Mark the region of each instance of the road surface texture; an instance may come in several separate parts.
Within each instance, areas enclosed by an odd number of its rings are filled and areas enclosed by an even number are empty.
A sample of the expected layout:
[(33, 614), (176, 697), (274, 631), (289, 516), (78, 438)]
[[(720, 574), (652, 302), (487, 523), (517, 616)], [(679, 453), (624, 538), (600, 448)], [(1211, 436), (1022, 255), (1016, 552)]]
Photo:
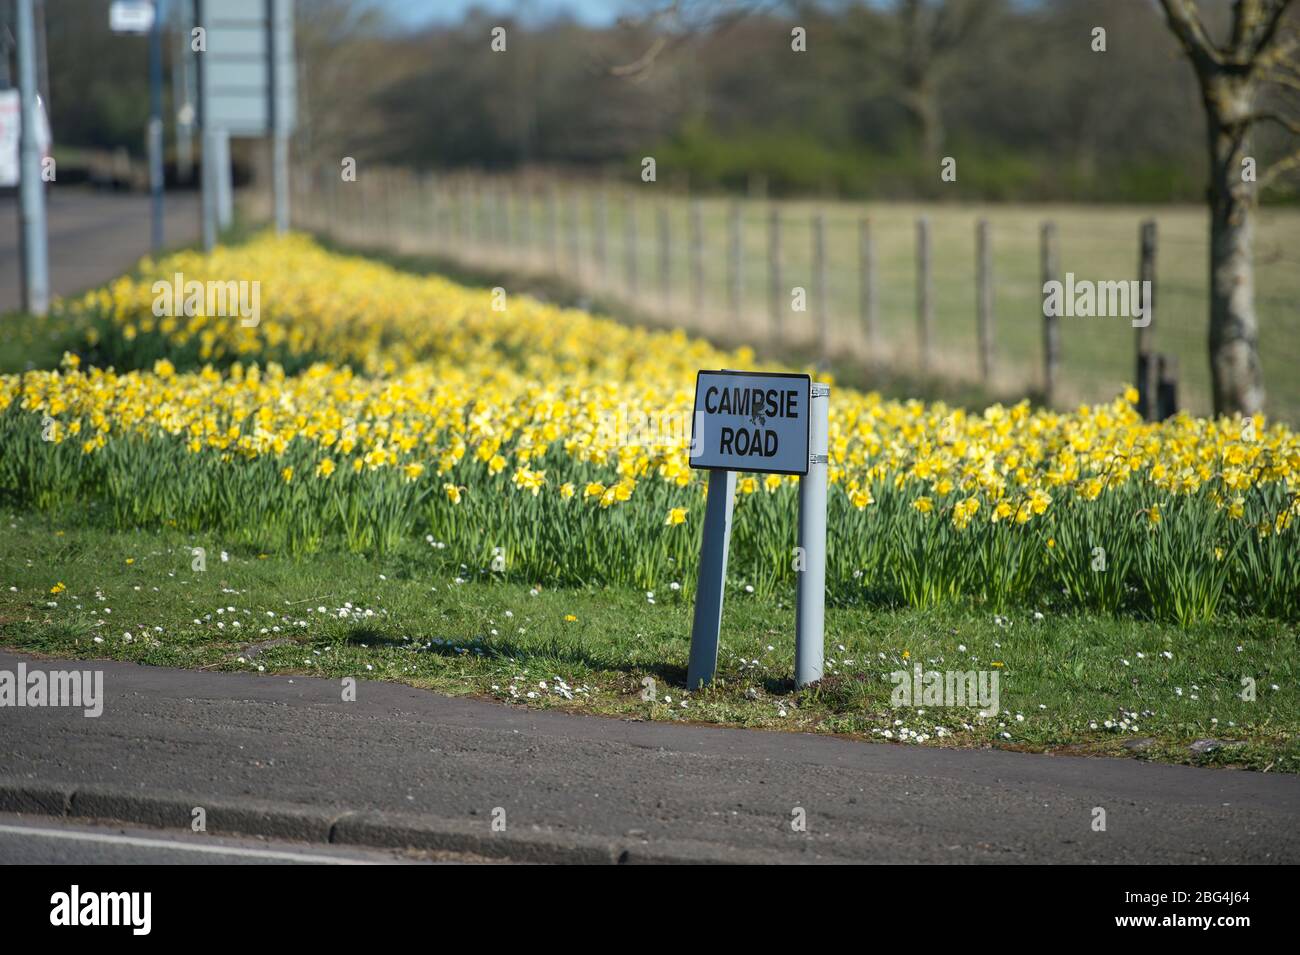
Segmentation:
[[(47, 191), (47, 207), (51, 294), (69, 297), (101, 284), (125, 272), (151, 250), (151, 208), (148, 194), (100, 191), (85, 187), (55, 187)], [(0, 196), (0, 313), (20, 308), (21, 286), (18, 226), (18, 198), (12, 191)], [(183, 191), (166, 195), (165, 246), (171, 248), (195, 242), (200, 236), (199, 201), (196, 191)]]
[[(339, 682), (314, 678), (174, 670), (111, 662), (59, 661), (0, 653), (0, 669), (102, 669), (105, 707), (97, 719), (72, 708), (0, 708), (0, 811), (188, 829), (194, 807), (203, 807), (210, 835), (240, 834), (374, 848), (411, 847), (531, 861), (991, 862), (1154, 863), (1300, 862), (1300, 778), (1109, 759), (939, 749), (784, 733), (611, 720), (438, 695), (397, 684), (360, 682), (356, 702), (343, 702)], [(1093, 830), (1096, 808), (1105, 810), (1105, 831)], [(806, 832), (791, 824), (805, 816)]]
[(227, 838), (183, 832), (117, 826), (73, 824), (63, 820), (53, 821), (43, 817), (0, 814), (0, 862), (7, 864), (78, 865), (170, 864), (235, 865), (351, 865), (402, 864), (427, 861), (394, 851), (243, 838)]

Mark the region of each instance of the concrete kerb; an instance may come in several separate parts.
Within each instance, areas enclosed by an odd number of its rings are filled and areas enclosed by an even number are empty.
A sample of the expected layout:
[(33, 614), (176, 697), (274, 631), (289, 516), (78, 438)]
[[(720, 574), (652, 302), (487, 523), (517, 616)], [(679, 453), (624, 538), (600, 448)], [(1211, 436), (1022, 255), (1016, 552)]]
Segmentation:
[(255, 800), (213, 800), (177, 793), (134, 791), (98, 785), (62, 785), (0, 777), (0, 812), (57, 817), (69, 820), (102, 820), (190, 832), (197, 807), (205, 813), (205, 835), (247, 836), (356, 847), (442, 851), (520, 862), (563, 864), (746, 863), (759, 861), (758, 856), (725, 847), (632, 840), (623, 842), (577, 833), (532, 829), (510, 832), (492, 832), (474, 823), (407, 814), (279, 804)]

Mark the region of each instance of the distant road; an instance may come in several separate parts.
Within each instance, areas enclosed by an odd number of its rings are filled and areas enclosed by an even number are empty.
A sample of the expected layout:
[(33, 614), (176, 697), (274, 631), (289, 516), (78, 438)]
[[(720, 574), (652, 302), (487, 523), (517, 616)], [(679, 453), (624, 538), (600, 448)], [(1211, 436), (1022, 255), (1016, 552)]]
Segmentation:
[[(103, 713), (90, 719), (77, 709), (19, 707), (0, 710), (0, 811), (23, 812), (34, 830), (111, 819), (150, 825), (188, 827), (193, 807), (206, 807), (209, 831), (301, 842), (363, 850), (409, 846), (545, 861), (604, 859), (797, 862), (1286, 863), (1300, 862), (1300, 777), (1154, 764), (1141, 761), (904, 746), (790, 733), (616, 720), (447, 697), (406, 686), (360, 681), (355, 702), (342, 701), (339, 681), (306, 677), (188, 671), (84, 660), (74, 667), (103, 670)], [(95, 853), (194, 853), (196, 843), (159, 846), (80, 833), (74, 838), (0, 829), (0, 862), (63, 856), (85, 860)], [(74, 664), (0, 652), (0, 670), (68, 668)], [(1093, 830), (1099, 809), (1105, 809), (1106, 831)]]
[[(150, 201), (145, 194), (102, 192), (80, 187), (55, 188), (47, 194), (49, 248), (52, 295), (70, 296), (99, 285), (133, 266), (150, 248)], [(16, 195), (0, 195), (0, 314), (20, 307), (21, 285), (18, 233), (18, 200)], [(191, 243), (200, 236), (199, 200), (197, 191), (168, 194), (166, 204), (165, 242), (169, 248)]]

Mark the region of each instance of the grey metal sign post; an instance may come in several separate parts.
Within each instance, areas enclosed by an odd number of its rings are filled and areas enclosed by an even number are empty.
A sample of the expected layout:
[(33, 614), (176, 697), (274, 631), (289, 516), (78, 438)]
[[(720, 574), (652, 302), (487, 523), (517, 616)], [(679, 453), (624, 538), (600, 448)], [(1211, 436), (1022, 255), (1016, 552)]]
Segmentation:
[(151, 249), (155, 255), (161, 253), (164, 243), (164, 191), (165, 187), (164, 148), (164, 130), (162, 114), (163, 78), (162, 24), (164, 12), (164, 0), (155, 0), (155, 11), (149, 37), (150, 118), (147, 129), (147, 139), (151, 200)]
[(273, 144), (272, 170), (275, 226), (278, 233), (287, 232), (290, 222), (289, 193), (289, 135), (292, 124), (291, 99), (293, 95), (292, 73), (294, 60), (293, 41), (293, 13), (292, 0), (270, 0), (270, 53), (268, 59), (270, 66), (270, 122)]
[(47, 314), (50, 296), (44, 186), (40, 137), (41, 118), (37, 96), (37, 64), (33, 0), (16, 0), (17, 67), (20, 102), (19, 178), (20, 200), (20, 235), (22, 246), (22, 303), (25, 311), (40, 316)]
[(810, 389), (809, 471), (800, 478), (799, 493), (798, 543), (804, 563), (798, 578), (796, 601), (796, 636), (795, 669), (796, 683), (801, 686), (818, 681), (823, 677), (828, 468), (828, 431), (830, 386), (815, 382)]
[(731, 470), (711, 470), (709, 475), (699, 572), (686, 687), (693, 690), (712, 681), (716, 672), (726, 573), (736, 480), (736, 472)]
[(690, 467), (710, 469), (686, 688), (693, 690), (711, 683), (715, 678), (737, 470), (800, 475), (797, 569), (796, 650), (796, 682), (802, 687), (823, 677), (829, 385), (812, 383), (809, 376), (757, 372), (701, 371), (697, 377)]

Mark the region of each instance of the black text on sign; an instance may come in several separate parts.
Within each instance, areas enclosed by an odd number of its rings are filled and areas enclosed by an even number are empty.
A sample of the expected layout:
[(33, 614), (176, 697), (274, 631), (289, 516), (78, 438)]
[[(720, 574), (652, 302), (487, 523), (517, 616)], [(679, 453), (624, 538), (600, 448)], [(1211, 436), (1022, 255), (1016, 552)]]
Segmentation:
[(700, 371), (697, 376), (690, 457), (690, 467), (802, 475), (808, 472), (809, 403), (811, 379), (808, 375), (729, 371)]

